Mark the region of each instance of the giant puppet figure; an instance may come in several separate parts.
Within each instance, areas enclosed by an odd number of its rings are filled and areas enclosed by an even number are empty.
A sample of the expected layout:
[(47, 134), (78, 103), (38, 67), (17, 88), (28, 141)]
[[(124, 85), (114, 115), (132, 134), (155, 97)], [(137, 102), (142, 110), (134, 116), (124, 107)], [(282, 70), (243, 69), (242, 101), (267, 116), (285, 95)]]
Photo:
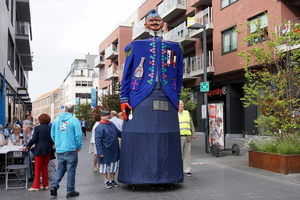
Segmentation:
[(162, 38), (162, 30), (164, 23), (161, 18), (155, 10), (151, 10), (150, 14), (146, 17), (145, 27), (149, 29), (150, 33), (150, 38), (144, 40), (134, 41), (125, 47), (126, 58), (123, 75), (121, 94), (121, 108), (124, 119), (122, 135), (118, 181), (127, 184), (140, 184), (147, 183), (152, 184), (179, 183), (183, 183), (183, 173), (180, 140), (180, 135), (177, 109), (182, 84), (183, 62), (183, 55), (181, 47), (178, 43), (166, 41)]

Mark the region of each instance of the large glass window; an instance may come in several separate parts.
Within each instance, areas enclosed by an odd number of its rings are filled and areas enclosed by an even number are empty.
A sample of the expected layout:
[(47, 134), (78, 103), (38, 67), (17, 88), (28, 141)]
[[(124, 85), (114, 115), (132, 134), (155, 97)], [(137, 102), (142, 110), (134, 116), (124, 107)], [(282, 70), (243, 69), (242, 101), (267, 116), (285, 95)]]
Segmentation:
[(14, 45), (11, 37), (9, 33), (8, 40), (8, 48), (7, 59), (7, 63), (10, 68), (14, 74), (14, 54), (15, 56), (14, 49)]
[(224, 8), (237, 1), (239, 0), (221, 0), (221, 8)]
[(222, 52), (223, 54), (226, 53), (233, 51), (235, 51), (237, 48), (237, 34), (234, 27), (231, 28), (226, 30), (222, 32)]
[(250, 19), (249, 20), (249, 32), (252, 34), (259, 33), (259, 35), (254, 38), (250, 41), (251, 45), (253, 43), (259, 42), (265, 40), (268, 34), (268, 18), (266, 14), (264, 13), (261, 14), (256, 16)]

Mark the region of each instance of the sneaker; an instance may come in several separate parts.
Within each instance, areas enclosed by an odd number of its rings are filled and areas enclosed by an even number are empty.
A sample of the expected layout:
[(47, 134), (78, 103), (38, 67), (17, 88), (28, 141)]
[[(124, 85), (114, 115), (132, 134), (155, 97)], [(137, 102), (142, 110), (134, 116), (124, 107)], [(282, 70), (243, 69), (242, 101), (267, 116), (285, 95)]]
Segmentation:
[(29, 191), (39, 191), (41, 189), (36, 188), (32, 188), (32, 187), (27, 190)]
[(93, 172), (97, 172), (99, 170), (95, 167), (93, 170)]
[(48, 190), (50, 188), (48, 186), (44, 187), (42, 185), (40, 189), (43, 190)]
[(106, 180), (105, 184), (104, 184), (106, 189), (111, 189), (112, 187), (111, 183), (107, 181)]
[(117, 183), (113, 180), (111, 180), (110, 183), (112, 187), (119, 187), (119, 184)]
[(71, 193), (67, 193), (66, 198), (70, 198), (74, 197), (79, 196), (80, 193), (76, 191), (75, 191)]
[(191, 177), (194, 175), (190, 172), (187, 173), (185, 173), (186, 176)]
[(52, 186), (50, 190), (50, 195), (53, 196), (57, 196), (57, 187), (53, 186)]

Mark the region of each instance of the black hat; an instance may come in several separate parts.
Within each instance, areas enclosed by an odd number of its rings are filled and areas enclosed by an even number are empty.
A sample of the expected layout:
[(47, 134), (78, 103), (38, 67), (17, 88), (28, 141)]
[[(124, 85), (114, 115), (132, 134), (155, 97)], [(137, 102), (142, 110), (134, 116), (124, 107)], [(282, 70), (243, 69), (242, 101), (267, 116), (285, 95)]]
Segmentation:
[(103, 111), (100, 111), (100, 116), (105, 116), (110, 114), (110, 112), (105, 110), (101, 110)]

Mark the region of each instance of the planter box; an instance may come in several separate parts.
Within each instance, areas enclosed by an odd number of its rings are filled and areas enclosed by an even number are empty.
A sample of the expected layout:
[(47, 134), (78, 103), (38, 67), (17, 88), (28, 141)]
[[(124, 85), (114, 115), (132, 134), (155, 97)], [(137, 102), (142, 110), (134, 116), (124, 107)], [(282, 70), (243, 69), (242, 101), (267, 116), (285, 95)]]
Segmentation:
[(300, 173), (300, 155), (281, 155), (262, 152), (253, 151), (249, 151), (248, 153), (249, 165), (251, 167), (253, 167), (271, 171), (273, 172), (285, 174)]

